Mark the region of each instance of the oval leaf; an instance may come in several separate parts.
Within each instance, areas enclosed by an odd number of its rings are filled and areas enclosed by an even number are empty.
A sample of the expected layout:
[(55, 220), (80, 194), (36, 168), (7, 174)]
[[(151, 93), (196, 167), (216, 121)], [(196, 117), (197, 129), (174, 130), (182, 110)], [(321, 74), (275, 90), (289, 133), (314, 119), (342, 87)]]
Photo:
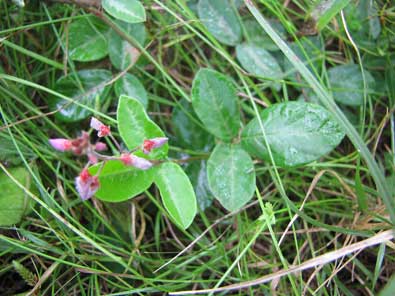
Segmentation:
[(163, 164), (156, 170), (154, 180), (160, 192), (164, 206), (173, 220), (180, 228), (185, 229), (189, 227), (193, 220), (197, 212), (196, 199), (194, 191), (190, 181), (187, 176), (179, 165), (175, 163), (168, 162)]
[[(141, 145), (142, 145), (144, 140), (159, 137), (165, 137), (164, 132), (150, 119), (145, 111), (144, 106), (136, 99), (127, 96), (121, 95), (119, 101), (117, 112), (118, 126), (119, 133), (129, 150), (132, 150)], [(167, 156), (168, 148), (168, 144), (166, 143), (161, 147), (153, 150), (147, 157), (153, 159), (163, 158)], [(146, 157), (144, 154), (134, 153), (137, 155)]]
[(173, 128), (176, 142), (181, 146), (188, 149), (201, 150), (207, 150), (212, 147), (214, 138), (204, 129), (197, 123), (198, 121), (191, 105), (185, 100), (180, 101), (180, 105), (173, 109), (172, 118)]
[[(105, 84), (111, 80), (112, 76), (110, 71), (98, 69), (94, 69), (90, 70), (83, 70), (76, 73), (76, 75), (72, 74), (62, 77), (55, 83), (55, 91), (56, 91), (70, 98), (75, 100), (78, 104), (82, 104), (83, 106), (77, 104), (54, 96), (50, 102), (50, 106), (52, 110), (61, 109), (54, 115), (60, 120), (68, 122), (73, 122), (82, 120), (92, 114), (92, 111), (83, 107), (94, 109), (97, 102), (102, 103), (104, 102), (108, 94), (110, 88)], [(80, 83), (76, 82), (77, 77)]]
[(228, 0), (200, 0), (198, 4), (198, 14), (200, 19), (205, 26), (212, 35), (221, 42), (227, 45), (233, 46), (238, 44), (241, 40), (242, 36), (242, 31), (237, 14), (234, 7), (230, 4)]
[(196, 113), (207, 129), (209, 131), (217, 137), (223, 140), (230, 140), (234, 137), (237, 136), (240, 125), (240, 114), (237, 102), (237, 92), (231, 80), (226, 76), (213, 70), (207, 69), (200, 69), (194, 79), (192, 89), (192, 104)]
[(137, 99), (145, 107), (143, 108), (147, 108), (148, 104), (148, 98), (147, 93), (144, 87), (140, 81), (139, 82), (138, 78), (131, 74), (127, 73), (124, 75), (116, 81), (114, 86), (115, 92), (118, 97), (122, 95), (126, 95), (133, 98)]
[(106, 56), (108, 53), (107, 35), (109, 30), (105, 24), (96, 17), (92, 16), (90, 16), (72, 22), (69, 28), (68, 39), (68, 46), (69, 56), (72, 60), (85, 62), (98, 60)]
[(95, 197), (101, 200), (111, 202), (121, 202), (137, 196), (149, 188), (153, 182), (153, 169), (147, 170), (141, 170), (130, 166), (126, 166), (120, 161), (112, 160), (106, 162), (103, 168), (100, 171), (101, 163), (89, 168), (89, 172), (94, 175), (100, 170), (99, 178), (100, 184), (99, 190), (95, 193)]
[[(249, 19), (244, 22), (244, 27), (246, 35), (246, 39), (247, 39), (249, 43), (253, 44), (270, 51), (276, 51), (280, 49), (278, 47), (255, 19)], [(271, 26), (282, 39), (287, 39), (286, 31), (280, 22), (274, 19), (268, 19)]]
[(253, 196), (255, 188), (255, 173), (253, 163), (250, 156), (239, 145), (223, 144), (218, 144), (212, 153), (207, 164), (207, 173), (209, 186), (213, 194), (219, 201), (223, 207), (230, 211), (234, 211), (239, 209), (247, 203)]
[[(333, 98), (340, 103), (347, 105), (356, 106), (363, 104), (364, 96), (364, 88), (363, 79), (360, 67), (355, 64), (349, 64), (345, 65), (336, 66), (328, 70), (328, 75), (331, 88), (333, 94)], [(370, 73), (365, 70), (365, 76), (368, 89), (374, 87), (374, 79)]]
[[(19, 222), (22, 218), (25, 212), (29, 209), (30, 203), (30, 199), (24, 191), (24, 190), (17, 186), (4, 172), (0, 172), (0, 186), (2, 193), (0, 196), (0, 226), (10, 226)], [(23, 167), (9, 169), (10, 174), (18, 181), (22, 184), (28, 189), (30, 188), (31, 180), (29, 172)]]
[(146, 16), (144, 7), (139, 1), (135, 0), (102, 0), (102, 6), (106, 12), (117, 19), (130, 23), (138, 23), (146, 21)]
[(245, 70), (246, 70), (252, 74), (273, 80), (279, 80), (283, 78), (283, 74), (282, 70), (280, 66), (276, 60), (268, 51), (257, 45), (244, 43), (237, 46), (236, 49), (237, 58)]
[[(128, 42), (120, 37), (116, 32), (112, 30), (109, 35), (109, 48), (108, 46), (110, 61), (117, 69), (122, 70), (126, 69), (129, 66), (137, 61), (140, 55), (140, 52)], [(120, 21), (116, 21), (117, 25), (128, 35), (132, 36), (140, 45), (144, 44), (146, 37), (146, 33), (144, 24), (130, 24)]]
[[(283, 167), (294, 166), (307, 163), (317, 159), (326, 154), (336, 147), (344, 137), (344, 133), (328, 111), (319, 105), (301, 102), (287, 102), (273, 105), (263, 111), (260, 116), (262, 120), (265, 133), (269, 145), (276, 165)], [(256, 117), (246, 126), (242, 133), (242, 145), (249, 153), (270, 162), (269, 152), (268, 153), (258, 119)]]
[(207, 170), (207, 164), (205, 159), (200, 161), (190, 163), (186, 166), (185, 171), (189, 178), (194, 188), (196, 194), (197, 202), (199, 208), (202, 212), (211, 205), (213, 201), (213, 196), (208, 185)]

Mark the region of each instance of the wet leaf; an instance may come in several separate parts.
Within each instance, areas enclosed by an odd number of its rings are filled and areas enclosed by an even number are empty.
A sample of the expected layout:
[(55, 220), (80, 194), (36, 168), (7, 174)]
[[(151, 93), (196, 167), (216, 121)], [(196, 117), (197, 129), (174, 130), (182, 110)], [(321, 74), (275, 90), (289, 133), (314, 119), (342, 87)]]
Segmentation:
[[(55, 91), (56, 91), (74, 100), (80, 104), (85, 105), (81, 106), (67, 100), (57, 97), (53, 97), (50, 102), (51, 111), (52, 110), (62, 109), (54, 115), (55, 117), (61, 121), (72, 122), (83, 120), (92, 114), (92, 112), (83, 106), (93, 109), (95, 108), (96, 102), (103, 103), (106, 99), (110, 88), (105, 84), (111, 80), (112, 76), (110, 71), (98, 69), (93, 69), (89, 70), (82, 70), (77, 72), (76, 75), (72, 74), (62, 77), (55, 83)], [(81, 82), (77, 83), (77, 78)]]
[(207, 174), (207, 164), (205, 159), (200, 161), (196, 161), (191, 163), (186, 166), (185, 171), (189, 178), (192, 184), (196, 194), (197, 202), (199, 208), (202, 212), (211, 205), (213, 201), (214, 197), (209, 188)]
[[(247, 40), (249, 44), (253, 44), (267, 50), (272, 51), (276, 51), (280, 49), (277, 46), (273, 41), (267, 34), (255, 19), (249, 19), (244, 22), (244, 27), (247, 36)], [(286, 39), (287, 38), (285, 29), (279, 21), (271, 19), (273, 20), (268, 20), (273, 29), (279, 34), (282, 39)]]
[(195, 194), (191, 183), (186, 174), (178, 164), (170, 162), (165, 162), (155, 171), (154, 181), (160, 192), (164, 206), (173, 220), (180, 228), (185, 229), (189, 227), (195, 216), (197, 211)]
[(242, 31), (237, 14), (234, 7), (230, 3), (228, 0), (200, 0), (198, 4), (198, 14), (200, 19), (205, 26), (212, 35), (219, 41), (227, 45), (233, 46), (238, 44), (242, 38)]
[[(148, 116), (142, 104), (136, 99), (124, 95), (120, 95), (117, 113), (118, 125), (118, 129), (121, 137), (128, 148), (130, 150), (142, 145), (144, 140), (159, 137), (165, 137), (164, 133)], [(159, 148), (153, 149), (151, 153), (147, 156), (141, 153), (136, 153), (136, 155), (147, 157), (153, 159), (163, 158), (167, 156), (168, 148), (168, 142)]]
[(134, 197), (142, 193), (150, 187), (153, 182), (153, 169), (147, 170), (142, 170), (129, 166), (124, 165), (121, 161), (113, 160), (106, 162), (101, 171), (100, 168), (103, 164), (101, 163), (89, 168), (89, 172), (94, 175), (100, 170), (99, 178), (100, 184), (99, 190), (95, 193), (95, 197), (101, 200), (111, 202), (121, 202)]
[[(319, 105), (301, 102), (287, 102), (273, 105), (266, 109), (260, 114), (267, 140), (271, 150), (276, 165), (283, 167), (289, 167), (304, 164), (318, 159), (328, 153), (336, 147), (344, 137), (344, 133), (328, 111)], [(270, 162), (269, 154), (265, 144), (263, 135), (257, 117), (246, 126), (242, 133), (242, 146), (251, 154), (266, 161)]]
[(253, 163), (250, 156), (239, 145), (225, 144), (218, 144), (212, 153), (207, 164), (207, 173), (209, 186), (212, 192), (221, 205), (229, 211), (234, 211), (239, 209), (247, 203), (253, 196), (255, 188), (255, 173)]
[[(129, 66), (137, 61), (140, 55), (138, 49), (133, 46), (121, 37), (114, 31), (112, 30), (109, 35), (109, 45), (108, 49), (111, 62), (117, 69), (122, 70), (126, 69)], [(120, 21), (116, 21), (116, 24), (128, 35), (134, 38), (140, 45), (144, 44), (146, 37), (145, 25), (141, 23), (137, 24), (130, 24)]]
[(109, 29), (108, 26), (101, 21), (97, 17), (91, 16), (71, 22), (69, 29), (68, 38), (68, 46), (69, 56), (72, 60), (84, 62), (98, 60), (104, 57), (108, 54), (108, 46), (107, 42)]
[(240, 125), (240, 113), (237, 101), (237, 96), (236, 89), (230, 79), (226, 76), (213, 70), (204, 68), (199, 70), (193, 81), (192, 92), (192, 104), (196, 113), (207, 129), (207, 130), (220, 139), (229, 141), (230, 140), (237, 135)]
[(282, 79), (284, 75), (280, 66), (276, 60), (268, 51), (257, 45), (245, 43), (237, 45), (236, 50), (237, 58), (245, 70), (254, 75), (260, 76), (272, 80), (278, 80)]
[[(360, 67), (354, 64), (348, 64), (344, 65), (336, 66), (328, 70), (328, 74), (331, 90), (332, 90), (334, 99), (339, 102), (346, 105), (357, 106), (363, 104), (364, 94), (364, 88), (363, 79)], [(374, 86), (374, 78), (369, 72), (365, 70), (365, 76), (367, 87), (367, 92), (371, 91)]]
[(127, 73), (124, 75), (116, 81), (114, 86), (115, 92), (118, 97), (122, 95), (124, 95), (137, 99), (144, 107), (146, 109), (148, 105), (148, 98), (147, 93), (144, 87), (140, 81), (139, 82), (138, 78), (131, 74)]
[(146, 16), (144, 7), (140, 1), (134, 0), (102, 0), (102, 6), (106, 12), (117, 19), (130, 23), (138, 23), (146, 21)]

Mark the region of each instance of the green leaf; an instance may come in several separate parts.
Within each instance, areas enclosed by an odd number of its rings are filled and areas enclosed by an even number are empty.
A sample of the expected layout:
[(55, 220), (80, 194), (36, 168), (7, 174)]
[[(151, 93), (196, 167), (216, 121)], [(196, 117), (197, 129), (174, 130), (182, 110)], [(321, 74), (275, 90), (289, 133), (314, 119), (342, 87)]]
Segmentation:
[(139, 82), (138, 78), (131, 74), (127, 73), (124, 75), (116, 81), (114, 86), (115, 92), (117, 96), (118, 97), (122, 95), (126, 95), (133, 98), (137, 99), (144, 107), (146, 109), (148, 105), (148, 98), (147, 93), (144, 87), (140, 81)]
[[(311, 37), (307, 38), (302, 38), (300, 43), (295, 42), (290, 44), (289, 46), (294, 53), (304, 64), (313, 74), (320, 70), (323, 58), (322, 52), (324, 52), (323, 47), (323, 43), (319, 37)], [(298, 72), (297, 75), (295, 68), (288, 58), (284, 57), (284, 71), (290, 74), (289, 77), (293, 82), (302, 83), (302, 80)]]
[(192, 184), (196, 194), (197, 202), (199, 208), (202, 212), (211, 205), (213, 201), (213, 195), (210, 190), (208, 183), (207, 172), (207, 165), (205, 160), (200, 160), (202, 161), (197, 161), (187, 164), (185, 171), (189, 178)]
[[(139, 51), (129, 43), (125, 40), (120, 37), (116, 32), (112, 30), (109, 35), (109, 41), (108, 46), (110, 61), (117, 69), (122, 70), (126, 69), (129, 66), (137, 61), (140, 55)], [(130, 24), (120, 21), (116, 21), (116, 24), (128, 35), (132, 36), (139, 44), (143, 46), (146, 38), (146, 32), (144, 24), (141, 23), (137, 24)]]
[(333, 19), (335, 15), (336, 15), (344, 8), (349, 4), (350, 0), (322, 0), (315, 6), (312, 12), (312, 16), (313, 18), (317, 23), (317, 29), (320, 31)]
[(68, 46), (69, 56), (72, 60), (84, 62), (98, 60), (106, 56), (108, 53), (107, 35), (109, 30), (108, 26), (96, 17), (92, 16), (87, 17), (72, 22), (69, 28), (68, 39)]
[[(337, 146), (344, 137), (344, 133), (328, 111), (319, 105), (301, 102), (286, 102), (273, 105), (263, 111), (260, 116), (263, 123), (263, 127), (276, 165), (282, 167), (289, 167), (304, 164), (315, 160), (328, 153)], [(265, 143), (258, 119), (259, 118), (255, 118), (246, 126), (242, 133), (242, 146), (251, 154), (270, 162), (270, 157), (267, 149)]]
[(207, 130), (220, 139), (228, 141), (237, 136), (240, 125), (240, 113), (237, 101), (237, 92), (231, 80), (226, 76), (213, 70), (204, 68), (199, 70), (193, 82), (192, 91), (192, 104), (196, 113), (207, 129)]
[(220, 143), (216, 146), (209, 159), (207, 165), (207, 172), (209, 187), (214, 195), (219, 201), (223, 207), (230, 211), (234, 211), (239, 209), (245, 205), (253, 196), (255, 188), (255, 173), (253, 163), (250, 156), (239, 145), (225, 144)]
[(115, 18), (129, 23), (138, 23), (146, 21), (146, 16), (144, 7), (139, 1), (135, 0), (102, 0), (102, 6), (106, 12)]
[(172, 118), (172, 125), (175, 136), (175, 140), (181, 146), (187, 149), (200, 150), (206, 150), (213, 146), (213, 136), (195, 122), (198, 120), (193, 118), (197, 117), (191, 105), (188, 101), (184, 100), (180, 100), (180, 105), (173, 109)]
[(176, 163), (166, 162), (161, 165), (155, 172), (154, 181), (160, 192), (164, 206), (173, 220), (180, 228), (185, 229), (189, 227), (195, 216), (197, 211), (195, 194), (191, 183), (187, 176), (180, 166)]
[[(363, 104), (364, 92), (364, 88), (363, 79), (360, 67), (355, 64), (348, 64), (344, 65), (336, 66), (328, 70), (328, 76), (331, 88), (333, 92), (333, 98), (340, 103), (347, 105), (356, 106)], [(374, 86), (374, 78), (368, 71), (364, 70), (365, 72), (365, 77), (367, 85), (367, 92), (371, 91)]]
[[(244, 22), (244, 29), (246, 33), (246, 36), (248, 43), (256, 45), (264, 49), (271, 51), (276, 51), (280, 49), (277, 46), (273, 41), (262, 28), (259, 24), (255, 19), (249, 19)], [(283, 39), (287, 38), (285, 29), (279, 21), (272, 19), (273, 20), (268, 20), (274, 29)]]
[(153, 182), (153, 169), (147, 170), (142, 170), (129, 166), (124, 165), (121, 161), (113, 160), (106, 162), (101, 171), (102, 162), (89, 168), (89, 172), (95, 176), (100, 170), (99, 177), (100, 186), (99, 189), (94, 196), (101, 200), (111, 202), (121, 202), (134, 197), (142, 193), (150, 187)]
[[(131, 150), (143, 144), (143, 140), (159, 137), (165, 137), (164, 133), (148, 116), (142, 104), (136, 99), (121, 94), (119, 101), (117, 112), (118, 126), (119, 133), (129, 150)], [(153, 150), (148, 156), (148, 158), (155, 159), (166, 157), (168, 152), (168, 143), (159, 148)], [(146, 157), (144, 154), (134, 153), (137, 155)]]
[(198, 14), (200, 19), (205, 26), (212, 35), (221, 42), (227, 45), (233, 46), (238, 44), (242, 38), (242, 29), (240, 25), (239, 20), (237, 13), (228, 0), (200, 0), (198, 4)]
[(242, 43), (244, 44), (239, 44), (236, 48), (236, 52), (237, 58), (245, 70), (252, 74), (273, 80), (278, 80), (282, 79), (284, 75), (280, 66), (276, 60), (268, 51), (257, 45), (246, 43)]
[[(97, 101), (102, 104), (106, 99), (110, 88), (105, 84), (111, 80), (112, 76), (110, 71), (98, 69), (93, 69), (91, 70), (83, 70), (76, 73), (76, 75), (72, 74), (62, 77), (55, 83), (55, 91), (56, 91), (64, 95), (89, 108), (94, 109)], [(91, 115), (91, 111), (70, 101), (57, 97), (53, 97), (50, 102), (51, 111), (61, 108), (55, 115), (56, 118), (62, 121), (71, 122), (79, 121), (84, 119)], [(80, 84), (78, 83), (76, 79), (80, 80)]]
[[(10, 226), (14, 224), (19, 223), (23, 216), (28, 210), (31, 204), (30, 199), (27, 195), (24, 190), (17, 186), (4, 172), (0, 172), (0, 186), (2, 193), (0, 196), (0, 226)], [(9, 172), (14, 178), (28, 189), (30, 189), (31, 184), (31, 180), (29, 172), (24, 168), (20, 167), (9, 169)]]

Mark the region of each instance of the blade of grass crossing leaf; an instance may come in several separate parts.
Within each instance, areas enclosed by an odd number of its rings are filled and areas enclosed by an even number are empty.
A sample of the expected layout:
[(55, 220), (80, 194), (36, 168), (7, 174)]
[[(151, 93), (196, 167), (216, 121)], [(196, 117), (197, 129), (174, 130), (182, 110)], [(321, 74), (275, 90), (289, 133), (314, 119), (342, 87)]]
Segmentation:
[(253, 4), (250, 0), (246, 1), (247, 7), (265, 31), (273, 40), (284, 54), (290, 61), (312, 88), (320, 101), (328, 110), (332, 112), (334, 117), (342, 127), (353, 144), (360, 153), (369, 168), (378, 190), (378, 194), (383, 200), (389, 213), (391, 222), (395, 225), (395, 202), (392, 198), (389, 190), (385, 182), (385, 178), (380, 169), (373, 156), (370, 152), (363, 140), (355, 129), (324, 88), (300, 60), (292, 51), (289, 47), (278, 35)]
[(318, 18), (317, 26), (317, 30), (320, 31), (334, 18), (334, 16), (338, 14), (343, 8), (347, 6), (350, 1), (351, 0), (336, 0), (330, 1), (329, 5), (326, 3), (329, 1), (325, 1), (324, 0), (320, 1), (315, 8), (312, 13), (313, 17), (317, 19)]

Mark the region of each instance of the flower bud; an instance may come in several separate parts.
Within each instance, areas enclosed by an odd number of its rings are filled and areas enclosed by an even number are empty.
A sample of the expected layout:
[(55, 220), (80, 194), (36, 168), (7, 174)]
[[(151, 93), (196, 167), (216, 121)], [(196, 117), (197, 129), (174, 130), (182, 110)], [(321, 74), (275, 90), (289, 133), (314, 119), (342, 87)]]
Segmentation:
[(98, 137), (102, 137), (106, 136), (110, 134), (110, 127), (105, 125), (100, 121), (94, 117), (91, 118), (90, 127), (98, 131)]
[(106, 144), (101, 142), (97, 142), (95, 145), (95, 149), (94, 147), (95, 150), (101, 152), (99, 151), (103, 151), (107, 150), (107, 146)]
[(142, 170), (147, 170), (153, 166), (153, 164), (149, 161), (143, 158), (136, 156), (132, 154), (122, 154), (120, 158), (121, 161), (126, 165), (135, 167)]
[(56, 139), (50, 139), (49, 142), (52, 147), (57, 150), (62, 152), (71, 150), (72, 146), (72, 141), (71, 141), (67, 139), (58, 138)]
[(83, 169), (79, 176), (76, 178), (75, 183), (76, 188), (80, 196), (83, 200), (86, 200), (92, 197), (96, 192), (99, 188), (100, 184), (97, 176), (92, 176), (87, 169)]
[(144, 140), (143, 145), (143, 153), (148, 154), (152, 151), (152, 149), (161, 147), (162, 146), (168, 141), (168, 138), (164, 137), (157, 137), (159, 138), (154, 138), (146, 140)]

